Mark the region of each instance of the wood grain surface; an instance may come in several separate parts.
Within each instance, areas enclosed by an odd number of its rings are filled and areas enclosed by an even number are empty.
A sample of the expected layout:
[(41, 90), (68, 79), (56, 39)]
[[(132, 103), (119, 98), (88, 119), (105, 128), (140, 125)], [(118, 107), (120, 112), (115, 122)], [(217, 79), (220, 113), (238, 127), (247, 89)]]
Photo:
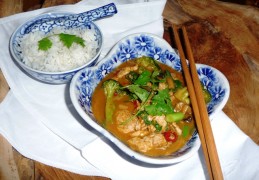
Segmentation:
[[(259, 104), (259, 21), (259, 12), (258, 8), (259, 4), (258, 0), (236, 1), (240, 4), (229, 3), (212, 0), (168, 0), (163, 14), (165, 22), (165, 32), (164, 37), (167, 41), (172, 42), (170, 34), (171, 30), (169, 25), (172, 23), (179, 24), (186, 24), (196, 62), (207, 64), (215, 67), (225, 74), (230, 83), (231, 92), (229, 101), (223, 110), (237, 125), (242, 130), (259, 145), (259, 111), (257, 111)], [(39, 162), (28, 159), (15, 150), (5, 138), (0, 135), (0, 179), (92, 179), (106, 179), (108, 178), (89, 176), (83, 176), (45, 165)], [(80, 0), (35, 0), (31, 1), (13, 0), (0, 0), (0, 17), (3, 17), (25, 11), (62, 4), (73, 4)], [(9, 90), (9, 86), (0, 70), (0, 102), (3, 100)]]
[[(225, 113), (247, 134), (258, 144), (259, 142), (259, 136), (258, 132), (259, 128), (259, 111), (255, 111), (259, 106), (259, 89), (258, 87), (259, 81), (259, 13), (258, 8), (250, 6), (244, 6), (216, 1), (207, 1), (193, 0), (191, 3), (187, 0), (177, 0), (178, 3), (181, 8), (182, 15), (179, 15), (179, 9), (176, 14), (179, 16), (189, 18), (186, 22), (190, 39), (195, 56), (196, 62), (208, 64), (215, 67), (225, 74), (229, 81), (231, 90), (230, 98), (224, 109)], [(176, 22), (175, 17), (172, 10), (170, 15), (164, 14), (164, 16), (168, 21)], [(175, 8), (177, 6), (170, 6), (171, 8)]]

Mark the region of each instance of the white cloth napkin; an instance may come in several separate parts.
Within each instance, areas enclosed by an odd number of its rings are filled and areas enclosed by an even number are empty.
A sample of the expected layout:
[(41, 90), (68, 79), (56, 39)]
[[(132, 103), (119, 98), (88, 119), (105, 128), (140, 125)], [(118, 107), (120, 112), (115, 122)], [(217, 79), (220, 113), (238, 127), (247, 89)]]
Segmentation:
[[(163, 167), (149, 166), (143, 163), (133, 161), (119, 151), (106, 144), (106, 140), (100, 139), (99, 134), (89, 127), (79, 116), (75, 111), (68, 95), (68, 85), (49, 85), (35, 81), (22, 72), (14, 63), (11, 58), (9, 53), (8, 46), (10, 36), (17, 26), (27, 19), (44, 12), (59, 11), (82, 12), (108, 3), (108, 1), (82, 1), (76, 5), (72, 5), (60, 6), (23, 13), (5, 18), (0, 19), (0, 66), (8, 83), (12, 90), (0, 105), (0, 133), (22, 154), (30, 158), (52, 166), (78, 173), (88, 175), (97, 175), (109, 177), (116, 179), (158, 179), (205, 179), (207, 175), (201, 150), (195, 155), (186, 161), (175, 165)], [(224, 176), (228, 179), (254, 179), (259, 178), (259, 161), (255, 160), (259, 158), (259, 148), (231, 122), (231, 121), (222, 111), (215, 118), (212, 124), (218, 149), (220, 160), (222, 164)], [(96, 22), (104, 31), (104, 48), (101, 57), (104, 57), (110, 48), (120, 39), (126, 35), (136, 32), (149, 32), (162, 36), (163, 30), (163, 23), (161, 15), (165, 4), (165, 0), (147, 2), (130, 0), (128, 1), (115, 1), (119, 13), (110, 18)]]
[[(37, 117), (41, 117), (42, 122), (51, 130), (56, 134), (74, 146), (79, 149), (97, 137), (83, 126), (85, 124), (75, 111), (70, 101), (68, 90), (68, 85), (51, 85), (42, 83), (34, 80), (21, 71), (17, 65), (12, 60), (8, 49), (9, 39), (12, 33), (17, 27), (19, 25), (27, 19), (39, 14), (48, 12), (59, 11), (81, 12), (92, 9), (105, 4), (98, 2), (98, 6), (83, 5), (84, 1), (82, 1), (80, 5), (73, 5), (53, 7), (19, 14), (2, 19), (0, 23), (0, 40), (1, 38), (0, 45), (1, 49), (0, 53), (1, 57), (0, 65), (7, 81), (13, 93), (25, 108)], [(126, 35), (137, 32), (150, 32), (162, 36), (163, 32), (163, 23), (161, 15), (164, 7), (165, 1), (159, 1), (136, 3), (118, 5), (118, 13), (111, 18), (107, 18), (96, 22), (103, 31), (104, 39), (104, 45), (101, 57), (101, 59), (116, 42)], [(93, 3), (97, 1), (87, 1), (85, 3)], [(106, 5), (110, 1), (105, 1)], [(89, 137), (87, 138), (79, 138), (77, 137)]]
[[(0, 105), (0, 133), (21, 153), (25, 156), (49, 165), (77, 173), (87, 175), (97, 175), (119, 180), (124, 179), (161, 179), (165, 180), (170, 179), (207, 179), (207, 174), (201, 149), (193, 156), (187, 160), (177, 164), (169, 166), (154, 166), (134, 161), (119, 151), (111, 144), (102, 138), (97, 139), (82, 149), (83, 158), (80, 152), (54, 134), (36, 118), (22, 106), (10, 91), (6, 98)], [(259, 179), (259, 147), (248, 137), (221, 111), (219, 114), (217, 114), (212, 122), (213, 131), (218, 152), (225, 179), (242, 180)]]
[[(117, 153), (106, 143), (101, 143), (102, 139), (98, 139), (85, 147), (83, 150), (83, 156), (90, 162), (114, 179), (147, 179), (154, 180), (161, 179), (165, 180), (174, 179), (182, 180), (199, 179), (199, 180), (208, 179), (208, 175), (206, 171), (206, 167), (201, 148), (199, 150), (196, 154), (187, 160), (174, 165), (161, 167), (162, 166), (153, 166), (138, 162), (133, 161), (124, 155), (114, 155)], [(255, 180), (259, 178), (259, 147), (248, 137), (221, 111), (215, 116), (215, 117), (212, 123), (213, 132), (224, 177), (224, 179), (235, 180)], [(98, 154), (98, 157), (93, 155)]]
[(91, 165), (81, 156), (81, 152), (73, 147), (56, 135), (45, 126), (38, 117), (36, 117), (21, 104), (18, 99), (14, 96), (12, 91), (9, 91), (3, 102), (0, 105), (0, 134), (2, 134), (18, 152), (31, 159), (36, 160), (45, 164), (56, 167), (64, 169), (76, 173), (88, 175), (92, 175), (107, 176), (96, 168)]
[[(32, 79), (22, 72), (14, 63), (11, 59), (8, 49), (9, 38), (17, 26), (26, 19), (21, 17), (25, 14), (27, 19), (29, 15), (33, 16), (40, 13), (49, 12), (56, 10), (63, 11), (73, 11), (80, 12), (95, 8), (97, 6), (87, 6), (80, 5), (76, 6), (66, 6), (43, 9), (13, 16), (3, 19), (1, 26), (3, 33), (0, 34), (1, 42), (1, 56), (3, 59), (0, 64), (1, 64), (2, 70), (14, 94), (25, 107), (37, 117), (40, 115), (42, 118), (42, 122), (55, 133), (79, 149), (97, 137), (90, 132), (86, 128), (82, 126), (82, 121), (73, 108), (69, 98), (68, 85), (49, 85), (38, 82)], [(118, 6), (118, 14), (114, 15), (114, 17), (98, 21), (97, 23), (101, 29), (104, 29), (104, 46), (101, 58), (103, 57), (112, 46), (120, 39), (124, 36), (135, 32), (146, 31), (154, 33), (161, 36), (163, 31), (162, 20), (161, 14), (163, 9), (164, 1), (158, 1), (147, 4), (143, 3), (122, 5)], [(142, 13), (144, 7), (147, 11), (146, 13)], [(85, 138), (78, 139), (78, 137), (83, 137), (86, 136), (89, 138)], [(59, 126), (61, 122), (63, 126)]]

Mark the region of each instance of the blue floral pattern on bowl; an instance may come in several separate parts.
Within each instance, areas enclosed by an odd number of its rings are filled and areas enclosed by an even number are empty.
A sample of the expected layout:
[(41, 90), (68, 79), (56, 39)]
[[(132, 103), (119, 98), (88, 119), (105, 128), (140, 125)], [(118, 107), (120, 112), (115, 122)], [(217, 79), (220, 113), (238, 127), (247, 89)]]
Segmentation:
[(51, 13), (42, 15), (38, 17), (27, 23), (26, 24), (22, 30), (22, 34), (27, 34), (31, 32), (37, 31), (39, 30), (44, 32), (47, 33), (52, 29), (57, 26), (67, 28), (83, 27), (87, 26), (88, 23), (106, 17), (111, 16), (117, 13), (117, 9), (114, 3), (111, 3), (104, 6), (85, 12), (77, 14), (67, 13)]
[[(144, 56), (149, 56), (173, 68), (180, 72), (182, 71), (180, 59), (175, 50), (164, 40), (154, 35), (146, 33), (141, 33), (139, 34), (134, 34), (126, 37), (117, 43), (112, 49), (109, 54), (94, 67), (86, 68), (77, 73), (72, 80), (70, 87), (70, 96), (75, 107), (81, 116), (93, 127), (99, 131), (111, 140), (116, 142), (115, 144), (130, 156), (142, 161), (155, 164), (170, 164), (179, 162), (191, 156), (199, 148), (200, 143), (197, 131), (194, 132), (191, 138), (186, 145), (176, 152), (168, 156), (156, 158), (147, 157), (131, 150), (120, 142), (112, 135), (97, 124), (94, 118), (91, 107), (91, 98), (95, 88), (102, 79), (115, 68), (122, 63), (133, 58)], [(212, 95), (212, 100), (207, 106), (210, 119), (216, 113), (222, 109), (226, 103), (229, 96), (229, 85), (227, 80), (224, 75), (214, 68), (206, 65), (197, 64), (197, 70), (200, 80), (205, 87)]]

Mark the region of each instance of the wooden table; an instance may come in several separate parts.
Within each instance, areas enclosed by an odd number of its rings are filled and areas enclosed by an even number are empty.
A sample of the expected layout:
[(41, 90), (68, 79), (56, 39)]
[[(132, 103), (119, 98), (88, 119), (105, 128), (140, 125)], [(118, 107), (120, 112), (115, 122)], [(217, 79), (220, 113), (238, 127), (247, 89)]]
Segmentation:
[[(223, 110), (234, 122), (234, 123), (259, 145), (259, 110), (259, 78), (259, 19), (259, 12), (258, 8), (259, 4), (259, 0), (235, 1), (239, 3), (251, 5), (252, 6), (226, 3), (225, 2), (200, 0), (191, 1), (187, 0), (180, 0), (176, 1), (168, 0), (163, 14), (165, 21), (165, 32), (164, 36), (166, 40), (171, 41), (170, 34), (170, 23), (181, 24), (186, 24), (193, 49), (196, 62), (208, 64), (215, 67), (225, 74), (230, 83), (231, 91), (229, 101)], [(8, 143), (4, 137), (0, 135), (0, 179), (108, 179), (102, 177), (84, 176), (51, 167), (27, 158), (23, 156), (18, 152)], [(32, 1), (10, 0), (0, 0), (0, 17), (2, 17), (29, 10), (63, 4), (70, 4), (78, 2), (80, 0), (36, 0)], [(4, 99), (9, 89), (4, 77), (0, 70), (0, 102)]]

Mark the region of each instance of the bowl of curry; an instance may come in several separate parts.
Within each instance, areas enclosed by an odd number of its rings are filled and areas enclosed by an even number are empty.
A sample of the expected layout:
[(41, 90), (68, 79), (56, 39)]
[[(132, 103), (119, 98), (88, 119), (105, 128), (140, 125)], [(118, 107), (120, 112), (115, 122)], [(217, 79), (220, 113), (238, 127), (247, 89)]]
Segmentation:
[[(154, 164), (173, 164), (187, 159), (197, 152), (200, 146), (200, 141), (197, 133), (189, 95), (183, 75), (180, 60), (176, 51), (163, 39), (155, 35), (147, 33), (136, 33), (128, 36), (119, 41), (111, 50), (106, 57), (99, 62), (96, 66), (83, 69), (76, 74), (72, 80), (70, 86), (70, 96), (75, 109), (88, 124), (107, 138), (116, 146), (131, 157), (144, 162)], [(229, 83), (223, 74), (215, 68), (201, 64), (197, 64), (197, 70), (201, 84), (210, 119), (214, 117), (216, 113), (222, 109), (226, 103), (229, 96)]]

